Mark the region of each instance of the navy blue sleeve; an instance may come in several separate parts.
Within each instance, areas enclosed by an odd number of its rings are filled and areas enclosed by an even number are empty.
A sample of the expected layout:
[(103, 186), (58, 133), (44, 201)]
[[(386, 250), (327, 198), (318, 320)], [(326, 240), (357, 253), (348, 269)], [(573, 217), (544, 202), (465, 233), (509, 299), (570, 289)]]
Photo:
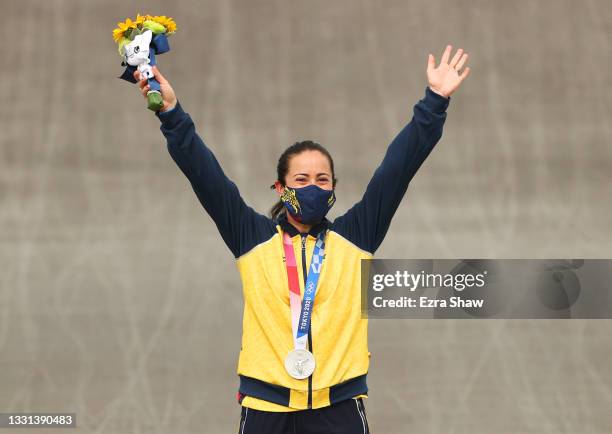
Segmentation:
[(362, 199), (343, 215), (335, 219), (332, 229), (362, 249), (373, 254), (383, 241), (392, 219), (407, 189), (409, 183), (442, 135), (443, 124), (446, 118), (446, 109), (450, 100), (434, 92), (427, 86), (424, 97), (415, 105), (412, 119), (399, 133), (388, 147), (385, 157), (375, 172), (369, 183)]
[(201, 204), (215, 223), (224, 241), (236, 258), (242, 255), (261, 242), (267, 240), (276, 232), (272, 220), (263, 215), (258, 213), (248, 206), (240, 195), (237, 186), (226, 176), (217, 160), (211, 151), (196, 132), (194, 123), (178, 102), (176, 106), (171, 110), (155, 113), (161, 122), (160, 128), (167, 140), (167, 148), (171, 156), (181, 170), (188, 179)]

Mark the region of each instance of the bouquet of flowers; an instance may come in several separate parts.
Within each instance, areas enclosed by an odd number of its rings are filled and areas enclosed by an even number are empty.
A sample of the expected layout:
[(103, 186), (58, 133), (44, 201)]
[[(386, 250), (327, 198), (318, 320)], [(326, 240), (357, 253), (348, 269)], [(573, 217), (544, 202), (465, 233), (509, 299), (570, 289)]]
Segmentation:
[(113, 30), (113, 37), (118, 46), (119, 55), (123, 58), (122, 66), (127, 66), (120, 78), (136, 84), (137, 82), (133, 75), (136, 68), (140, 73), (142, 78), (147, 78), (150, 89), (147, 94), (148, 108), (156, 112), (164, 106), (159, 83), (154, 77), (152, 67), (156, 64), (155, 55), (164, 53), (170, 50), (167, 37), (175, 32), (177, 27), (172, 18), (164, 16), (138, 15), (134, 21), (128, 18), (123, 22), (119, 22), (117, 28)]

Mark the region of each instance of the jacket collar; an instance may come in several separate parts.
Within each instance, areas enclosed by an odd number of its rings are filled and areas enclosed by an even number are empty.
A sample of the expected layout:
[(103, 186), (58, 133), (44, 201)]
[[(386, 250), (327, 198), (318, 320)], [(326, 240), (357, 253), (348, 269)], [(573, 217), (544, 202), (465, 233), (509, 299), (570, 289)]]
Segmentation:
[[(277, 218), (277, 222), (281, 227), (283, 231), (288, 233), (292, 237), (302, 233), (296, 228), (288, 221), (286, 211)], [(316, 238), (320, 232), (328, 228), (332, 224), (327, 218), (323, 218), (323, 220), (316, 224), (312, 226), (308, 233), (310, 235)]]

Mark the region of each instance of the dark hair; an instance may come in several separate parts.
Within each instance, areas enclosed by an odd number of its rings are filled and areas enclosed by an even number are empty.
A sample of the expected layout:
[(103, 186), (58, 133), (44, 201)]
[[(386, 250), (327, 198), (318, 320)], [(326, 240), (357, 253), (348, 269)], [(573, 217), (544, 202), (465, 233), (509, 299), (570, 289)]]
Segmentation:
[[(321, 152), (322, 154), (326, 156), (329, 162), (332, 174), (332, 186), (335, 187), (337, 183), (337, 178), (335, 177), (333, 160), (330, 154), (325, 147), (318, 143), (309, 140), (297, 142), (287, 148), (281, 155), (278, 161), (277, 168), (277, 180), (285, 187), (285, 178), (288, 172), (290, 159), (294, 156), (308, 150), (313, 150)], [(273, 205), (270, 211), (270, 217), (275, 220), (287, 210), (280, 199), (277, 203)], [(269, 188), (274, 189), (276, 185), (272, 184)]]

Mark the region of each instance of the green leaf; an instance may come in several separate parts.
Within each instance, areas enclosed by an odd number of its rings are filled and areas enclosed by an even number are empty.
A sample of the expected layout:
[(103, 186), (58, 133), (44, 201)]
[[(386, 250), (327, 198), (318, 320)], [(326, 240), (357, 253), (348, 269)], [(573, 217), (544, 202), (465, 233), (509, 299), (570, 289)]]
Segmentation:
[(142, 27), (151, 30), (155, 35), (159, 34), (164, 33), (166, 32), (166, 28), (163, 25), (151, 20), (147, 20), (143, 22)]

